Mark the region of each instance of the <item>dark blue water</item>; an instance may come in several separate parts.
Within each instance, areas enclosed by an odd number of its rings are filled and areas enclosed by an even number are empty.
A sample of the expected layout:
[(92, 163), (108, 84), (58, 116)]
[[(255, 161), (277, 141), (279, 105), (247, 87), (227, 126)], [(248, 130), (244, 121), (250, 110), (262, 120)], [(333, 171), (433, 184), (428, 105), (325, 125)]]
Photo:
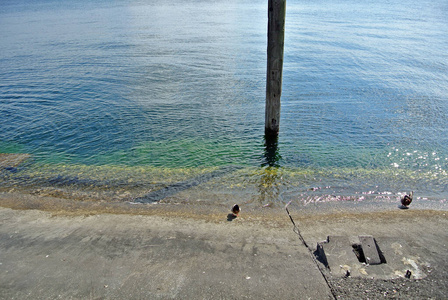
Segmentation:
[[(132, 1), (128, 0), (104, 1), (28, 1), (1, 1), (0, 9), (0, 153), (27, 153), (32, 155), (34, 163), (50, 166), (66, 165), (177, 168), (199, 168), (233, 165), (258, 168), (267, 164), (264, 137), (264, 116), (266, 55), (267, 1), (205, 0)], [(424, 197), (439, 199), (448, 197), (448, 4), (445, 0), (425, 1), (405, 0), (396, 3), (384, 0), (364, 1), (302, 1), (288, 0), (287, 6), (281, 125), (275, 164), (291, 172), (313, 172), (316, 182), (296, 183), (291, 186), (304, 185), (300, 193), (315, 185), (338, 187), (331, 193), (360, 194), (375, 188), (375, 193), (417, 190)]]

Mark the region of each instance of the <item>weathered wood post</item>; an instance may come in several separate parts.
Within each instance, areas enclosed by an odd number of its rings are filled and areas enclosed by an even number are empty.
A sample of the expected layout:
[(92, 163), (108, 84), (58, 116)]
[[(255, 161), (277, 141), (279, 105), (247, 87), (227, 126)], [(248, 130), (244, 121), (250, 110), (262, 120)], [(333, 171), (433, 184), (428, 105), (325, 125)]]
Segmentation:
[(267, 58), (267, 71), (266, 94), (265, 128), (265, 133), (266, 137), (273, 136), (277, 136), (279, 131), (280, 111), (280, 103), (282, 84), (283, 55), (284, 51), (284, 38), (285, 22), (286, 0), (268, 0), (268, 35)]

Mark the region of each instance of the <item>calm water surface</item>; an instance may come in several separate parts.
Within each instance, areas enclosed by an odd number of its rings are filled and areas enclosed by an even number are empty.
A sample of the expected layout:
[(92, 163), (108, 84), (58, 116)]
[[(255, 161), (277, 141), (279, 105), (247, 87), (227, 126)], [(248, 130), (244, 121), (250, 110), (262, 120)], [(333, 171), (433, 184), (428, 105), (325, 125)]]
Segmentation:
[[(76, 0), (70, 1), (6, 1), (0, 3), (0, 153), (29, 153), (33, 159), (18, 169), (1, 171), (0, 183), (5, 191), (21, 186), (33, 191), (45, 189), (105, 189), (113, 187), (121, 191), (140, 188), (136, 194), (142, 194), (151, 183), (155, 189), (219, 168), (235, 165), (239, 170), (196, 188), (198, 194), (208, 195), (204, 190), (240, 197), (252, 201), (268, 202), (273, 199), (309, 201), (395, 199), (401, 192), (413, 190), (423, 199), (442, 201), (448, 197), (448, 6), (446, 0), (424, 1), (407, 0), (394, 3), (386, 0), (362, 1), (354, 0), (288, 1), (287, 6), (281, 130), (276, 152), (268, 151), (264, 141), (264, 118), (266, 51), (267, 1), (209, 0), (133, 1), (129, 0), (101, 1)], [(272, 171), (269, 164), (281, 167)]]

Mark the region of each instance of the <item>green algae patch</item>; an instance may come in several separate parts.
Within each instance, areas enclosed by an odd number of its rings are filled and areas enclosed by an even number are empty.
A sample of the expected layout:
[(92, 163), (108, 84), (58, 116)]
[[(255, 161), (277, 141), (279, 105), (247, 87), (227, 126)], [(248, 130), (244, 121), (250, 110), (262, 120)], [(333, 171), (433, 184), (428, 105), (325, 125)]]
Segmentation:
[(224, 166), (232, 164), (244, 165), (253, 160), (253, 149), (254, 145), (249, 142), (243, 140), (239, 141), (234, 140), (226, 142), (214, 139), (186, 138), (187, 139), (156, 141), (148, 141), (137, 145), (131, 149), (126, 151), (122, 150), (100, 157), (106, 164), (113, 162), (131, 166), (142, 165), (150, 165), (163, 168), (167, 167), (175, 169), (182, 168), (195, 168), (198, 166), (210, 167), (219, 166)]
[(199, 168), (170, 168), (146, 166), (134, 166), (106, 165), (96, 166), (76, 164), (37, 164), (28, 170), (32, 176), (45, 177), (50, 175), (69, 176), (75, 176), (78, 178), (103, 181), (138, 182), (167, 183), (185, 180), (191, 177), (206, 173), (217, 169), (217, 167)]

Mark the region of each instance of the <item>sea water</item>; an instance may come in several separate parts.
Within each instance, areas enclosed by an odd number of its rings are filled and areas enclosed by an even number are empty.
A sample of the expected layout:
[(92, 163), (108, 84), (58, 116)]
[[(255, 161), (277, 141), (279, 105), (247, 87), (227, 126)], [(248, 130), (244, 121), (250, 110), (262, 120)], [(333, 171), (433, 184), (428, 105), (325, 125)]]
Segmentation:
[(267, 0), (173, 0), (57, 1), (53, 0), (21, 1), (4, 0), (0, 5), (0, 153), (26, 153), (31, 155), (28, 163), (1, 171), (0, 182), (3, 191), (21, 188), (33, 192), (51, 189), (69, 195), (68, 190), (82, 189), (85, 197), (112, 190), (123, 199), (132, 199), (177, 182), (190, 182), (202, 174), (228, 168), (229, 173), (191, 187), (197, 197), (217, 202), (238, 196), (248, 202), (327, 201), (386, 199), (393, 201), (403, 193), (413, 190), (419, 198), (437, 202), (448, 198), (448, 5), (445, 0), (425, 1), (349, 0), (287, 1), (281, 117), (279, 139), (274, 145), (267, 145), (264, 139), (264, 114), (266, 75)]

